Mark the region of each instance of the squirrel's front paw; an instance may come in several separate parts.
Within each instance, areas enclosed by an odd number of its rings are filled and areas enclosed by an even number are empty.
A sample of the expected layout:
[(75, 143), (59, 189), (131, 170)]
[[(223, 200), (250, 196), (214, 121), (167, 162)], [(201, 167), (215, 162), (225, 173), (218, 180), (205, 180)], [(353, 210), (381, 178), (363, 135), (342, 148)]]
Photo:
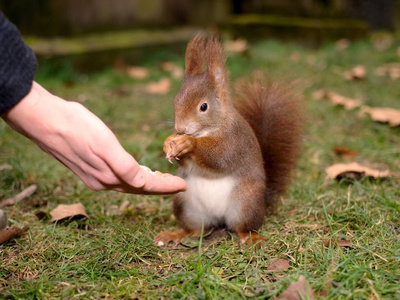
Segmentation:
[(163, 150), (166, 154), (166, 158), (171, 162), (172, 159), (180, 160), (183, 156), (193, 151), (195, 144), (195, 139), (192, 137), (185, 135), (184, 135), (175, 134), (170, 136), (165, 140), (164, 144), (164, 148)]

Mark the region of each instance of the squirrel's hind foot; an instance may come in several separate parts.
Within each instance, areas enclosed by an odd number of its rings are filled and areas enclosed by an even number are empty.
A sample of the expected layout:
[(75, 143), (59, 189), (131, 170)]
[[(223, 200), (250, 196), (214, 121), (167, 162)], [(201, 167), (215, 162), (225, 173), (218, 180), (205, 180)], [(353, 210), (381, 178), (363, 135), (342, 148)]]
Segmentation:
[(257, 247), (261, 247), (268, 239), (265, 237), (259, 235), (255, 232), (238, 232), (238, 235), (240, 240), (240, 244), (245, 244), (249, 246), (256, 245)]
[(182, 229), (180, 230), (175, 232), (171, 231), (161, 231), (154, 239), (155, 243), (159, 246), (165, 246), (172, 242), (176, 245), (179, 244), (182, 239), (186, 237), (190, 237), (199, 236), (200, 234), (199, 232), (195, 231), (187, 231)]

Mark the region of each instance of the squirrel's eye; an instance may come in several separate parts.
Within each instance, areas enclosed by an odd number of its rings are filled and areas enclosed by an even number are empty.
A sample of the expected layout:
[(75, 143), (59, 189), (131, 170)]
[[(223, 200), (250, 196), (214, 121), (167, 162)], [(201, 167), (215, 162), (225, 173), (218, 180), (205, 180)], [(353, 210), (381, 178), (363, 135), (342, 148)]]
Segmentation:
[(207, 103), (204, 103), (200, 106), (200, 110), (203, 112), (205, 112), (206, 111), (208, 107)]

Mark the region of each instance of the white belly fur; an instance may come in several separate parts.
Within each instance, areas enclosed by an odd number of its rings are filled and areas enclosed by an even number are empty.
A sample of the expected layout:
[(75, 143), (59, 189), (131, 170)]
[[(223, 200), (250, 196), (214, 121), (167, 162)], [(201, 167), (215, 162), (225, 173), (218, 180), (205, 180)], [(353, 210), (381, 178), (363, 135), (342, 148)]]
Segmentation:
[(235, 181), (233, 176), (207, 176), (210, 175), (194, 166), (190, 166), (190, 171), (186, 179), (188, 186), (188, 190), (180, 195), (183, 199), (186, 214), (192, 222), (200, 228), (203, 221), (205, 227), (210, 226), (217, 225), (222, 222), (225, 222), (227, 217), (232, 217), (232, 208), (231, 193), (235, 185)]

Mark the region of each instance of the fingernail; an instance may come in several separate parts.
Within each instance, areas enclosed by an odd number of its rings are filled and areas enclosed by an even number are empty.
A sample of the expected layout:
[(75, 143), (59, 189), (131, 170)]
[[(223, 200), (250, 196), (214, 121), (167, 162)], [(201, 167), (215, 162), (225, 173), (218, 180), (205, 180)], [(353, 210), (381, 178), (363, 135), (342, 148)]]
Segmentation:
[(144, 170), (148, 172), (152, 172), (152, 171), (149, 167), (142, 165), (140, 165), (140, 167), (143, 171)]

